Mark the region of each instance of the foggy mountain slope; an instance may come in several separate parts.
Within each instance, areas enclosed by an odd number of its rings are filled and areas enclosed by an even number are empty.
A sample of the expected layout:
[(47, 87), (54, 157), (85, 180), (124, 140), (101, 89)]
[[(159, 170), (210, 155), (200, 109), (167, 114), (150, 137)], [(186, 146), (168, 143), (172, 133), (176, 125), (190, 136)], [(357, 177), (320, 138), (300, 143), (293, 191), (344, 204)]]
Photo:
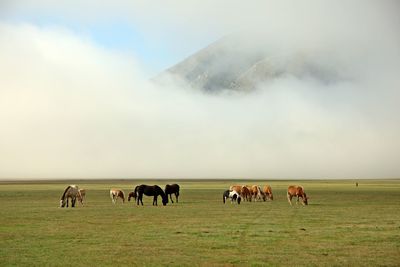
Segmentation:
[(270, 45), (267, 41), (259, 41), (259, 38), (252, 38), (252, 36), (231, 35), (223, 38), (217, 41), (168, 69), (156, 77), (154, 80), (164, 82), (165, 78), (171, 75), (174, 79), (178, 79), (191, 86), (190, 87), (212, 93), (217, 93), (224, 90), (251, 91), (255, 89), (259, 84), (267, 82), (280, 77), (292, 76), (299, 79), (313, 79), (324, 84), (336, 82), (339, 78), (339, 70), (328, 62), (323, 60), (323, 56), (311, 53), (300, 49), (289, 49)]

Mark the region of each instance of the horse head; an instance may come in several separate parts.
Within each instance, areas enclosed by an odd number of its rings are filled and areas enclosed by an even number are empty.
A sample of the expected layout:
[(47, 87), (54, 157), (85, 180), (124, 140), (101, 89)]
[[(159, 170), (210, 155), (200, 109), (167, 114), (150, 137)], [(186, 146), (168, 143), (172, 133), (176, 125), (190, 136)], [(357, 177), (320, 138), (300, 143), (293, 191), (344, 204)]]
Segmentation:
[(60, 202), (60, 207), (65, 207), (66, 203), (65, 199), (61, 199)]
[(303, 202), (306, 206), (307, 204), (308, 206), (308, 198), (304, 192), (303, 198), (302, 196)]
[(165, 207), (168, 202), (169, 202), (168, 197), (161, 189), (162, 194), (161, 192), (162, 200), (162, 202)]

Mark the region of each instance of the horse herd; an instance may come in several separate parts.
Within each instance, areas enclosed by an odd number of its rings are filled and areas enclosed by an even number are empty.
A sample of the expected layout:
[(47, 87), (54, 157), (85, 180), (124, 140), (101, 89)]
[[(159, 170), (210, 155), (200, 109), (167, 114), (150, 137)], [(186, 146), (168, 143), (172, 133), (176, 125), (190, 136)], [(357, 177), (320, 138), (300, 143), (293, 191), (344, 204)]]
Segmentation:
[[(230, 202), (240, 204), (242, 199), (249, 202), (254, 201), (260, 201), (273, 200), (273, 195), (271, 186), (265, 185), (262, 190), (261, 187), (257, 185), (250, 186), (246, 185), (234, 185), (230, 186), (229, 190), (224, 191), (223, 196), (223, 203), (225, 203), (228, 198), (232, 201)], [(297, 197), (296, 205), (301, 198), (303, 205), (308, 205), (308, 198), (302, 186), (294, 185), (290, 185), (287, 190), (287, 198), (290, 205), (292, 205), (292, 198)]]
[[(225, 203), (227, 199), (231, 199), (231, 203), (236, 203), (240, 204), (242, 200), (249, 201), (260, 201), (273, 200), (272, 188), (268, 185), (264, 186), (263, 189), (257, 185), (250, 186), (246, 185), (233, 185), (223, 193), (223, 203)], [(157, 185), (147, 185), (143, 184), (135, 187), (133, 191), (128, 194), (128, 201), (134, 199), (137, 204), (143, 205), (143, 195), (149, 196), (153, 196), (153, 205), (157, 205), (158, 196), (161, 196), (162, 202), (164, 206), (169, 202), (168, 195), (172, 203), (174, 203), (172, 196), (174, 193), (177, 204), (178, 203), (180, 187), (178, 184), (166, 184), (164, 191)], [(69, 185), (64, 191), (60, 200), (60, 207), (69, 207), (69, 199), (71, 199), (71, 206), (74, 207), (77, 199), (83, 206), (86, 196), (86, 189), (80, 189), (75, 185)], [(308, 205), (308, 198), (302, 186), (294, 185), (288, 186), (287, 195), (288, 202), (292, 205), (292, 198), (297, 197), (296, 205), (301, 198), (303, 205)], [(125, 203), (125, 194), (123, 190), (114, 188), (110, 190), (110, 197), (115, 205), (119, 197)]]
[[(153, 205), (157, 205), (158, 196), (161, 196), (162, 200), (162, 204), (165, 206), (168, 202), (168, 194), (173, 204), (172, 194), (174, 194), (177, 202), (178, 202), (180, 187), (178, 184), (167, 184), (164, 191), (157, 185), (147, 185), (143, 184), (135, 187), (133, 191), (129, 193), (128, 198), (129, 202), (133, 197), (139, 206), (139, 202), (143, 206), (143, 195), (149, 196), (153, 196)], [(75, 208), (76, 200), (78, 200), (83, 206), (86, 195), (86, 189), (80, 189), (75, 185), (68, 185), (61, 197), (60, 202), (60, 207), (69, 207), (69, 199), (71, 199), (71, 206)], [(114, 188), (110, 190), (110, 196), (112, 203), (116, 204), (119, 197), (125, 203), (125, 194), (123, 190)]]

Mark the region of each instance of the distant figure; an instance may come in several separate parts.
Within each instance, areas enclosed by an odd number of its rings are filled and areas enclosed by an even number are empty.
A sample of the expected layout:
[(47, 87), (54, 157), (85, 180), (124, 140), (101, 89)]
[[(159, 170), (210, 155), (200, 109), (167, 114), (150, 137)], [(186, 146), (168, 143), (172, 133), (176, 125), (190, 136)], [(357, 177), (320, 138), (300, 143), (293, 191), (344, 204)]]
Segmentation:
[(356, 187), (358, 187), (358, 182), (356, 182)]

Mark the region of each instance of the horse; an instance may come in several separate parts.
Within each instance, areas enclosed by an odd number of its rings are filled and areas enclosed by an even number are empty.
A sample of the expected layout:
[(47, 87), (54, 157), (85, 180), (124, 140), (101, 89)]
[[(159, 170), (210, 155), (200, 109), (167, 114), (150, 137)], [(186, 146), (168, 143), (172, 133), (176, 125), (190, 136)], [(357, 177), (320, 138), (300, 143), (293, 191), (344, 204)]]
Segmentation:
[(239, 185), (234, 185), (230, 186), (229, 190), (231, 191), (235, 191), (240, 194), (242, 193), (242, 190), (243, 186)]
[(175, 194), (176, 200), (177, 204), (178, 203), (178, 199), (179, 195), (180, 187), (178, 184), (167, 184), (165, 187), (165, 193), (167, 196), (167, 198), (169, 194), (171, 202), (174, 203), (172, 198), (172, 194)]
[(84, 205), (83, 201), (85, 200), (86, 196), (86, 190), (84, 189), (79, 189), (79, 191), (78, 189), (79, 193), (77, 197), (78, 200), (81, 205)]
[(122, 199), (123, 203), (125, 202), (125, 198), (124, 193), (122, 190), (118, 189), (111, 189), (110, 192), (110, 197), (114, 205), (115, 204), (116, 204), (117, 199), (120, 198)]
[(252, 196), (254, 200), (255, 201), (260, 200), (264, 197), (263, 196), (262, 192), (259, 186), (255, 185), (252, 185), (250, 191)]
[(137, 194), (135, 191), (133, 191), (129, 193), (128, 196), (128, 200), (130, 203), (131, 198), (134, 198), (136, 202)]
[(63, 195), (61, 196), (60, 203), (60, 207), (69, 207), (69, 199), (71, 199), (71, 206), (75, 208), (76, 198), (81, 195), (80, 194), (79, 191), (78, 186), (74, 185), (69, 185), (64, 191)]
[(132, 197), (133, 199), (134, 197), (136, 203), (137, 198), (137, 193), (139, 186), (136, 186), (133, 191), (128, 194), (128, 201), (130, 201)]
[(269, 198), (271, 200), (273, 200), (273, 196), (271, 187), (272, 186), (266, 185), (263, 187), (263, 191), (262, 191), (264, 195), (263, 198), (264, 196), (264, 201)]
[(296, 205), (299, 201), (299, 198), (302, 198), (302, 204), (304, 205), (308, 205), (308, 197), (307, 197), (303, 187), (302, 186), (292, 185), (288, 187), (287, 196), (288, 201), (291, 206), (292, 204), (292, 202), (291, 201), (293, 197), (297, 197)]
[(160, 194), (162, 198), (162, 202), (164, 206), (168, 203), (168, 197), (160, 187), (156, 185), (151, 186), (142, 184), (143, 185), (141, 185), (134, 189), (137, 193), (137, 205), (139, 205), (139, 200), (143, 207), (143, 200), (142, 202), (143, 194), (147, 196), (153, 196), (153, 206), (156, 205), (157, 205), (157, 199)]
[(241, 194), (240, 194), (242, 198), (246, 200), (251, 202), (252, 198), (251, 192), (250, 191), (246, 186), (242, 186), (241, 190)]
[(240, 194), (237, 192), (233, 190), (234, 191), (227, 190), (225, 192), (224, 190), (223, 197), (223, 201), (224, 205), (226, 201), (229, 197), (231, 199), (231, 203), (238, 202), (236, 203), (240, 204), (241, 200)]

